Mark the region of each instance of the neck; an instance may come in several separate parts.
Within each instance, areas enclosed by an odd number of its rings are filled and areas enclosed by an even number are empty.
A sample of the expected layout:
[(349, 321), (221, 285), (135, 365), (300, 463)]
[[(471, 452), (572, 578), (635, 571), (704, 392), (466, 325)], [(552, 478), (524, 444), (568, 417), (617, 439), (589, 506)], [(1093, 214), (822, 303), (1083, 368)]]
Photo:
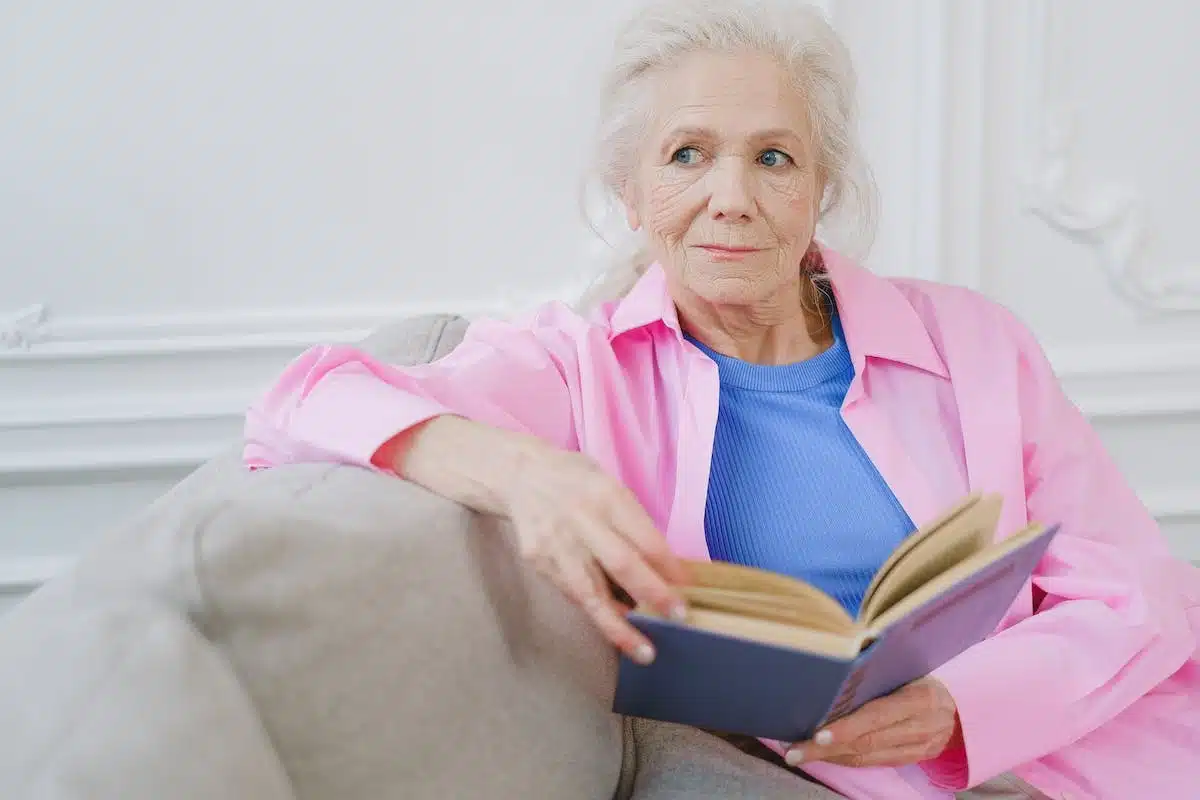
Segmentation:
[(779, 292), (777, 296), (750, 306), (730, 306), (707, 303), (688, 297), (676, 305), (682, 327), (690, 335), (714, 351), (749, 363), (775, 365), (794, 363), (808, 359), (828, 349), (833, 343), (833, 330), (825, 300), (813, 282), (806, 277), (789, 291)]

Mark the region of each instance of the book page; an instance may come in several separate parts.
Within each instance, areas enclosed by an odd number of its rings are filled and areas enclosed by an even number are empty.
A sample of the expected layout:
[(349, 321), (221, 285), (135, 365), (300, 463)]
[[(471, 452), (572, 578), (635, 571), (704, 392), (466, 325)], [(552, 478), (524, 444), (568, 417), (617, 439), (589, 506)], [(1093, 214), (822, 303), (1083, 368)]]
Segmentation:
[(850, 636), (869, 627), (878, 617), (942, 573), (987, 546), (993, 540), (1002, 502), (999, 495), (973, 495), (906, 539), (878, 571), (866, 593), (858, 620), (853, 619), (836, 600), (814, 586), (792, 577), (729, 562), (692, 560), (685, 562), (690, 582), (679, 588), (690, 606), (698, 611), (717, 612), (729, 618), (773, 622), (799, 629)]
[(754, 592), (745, 592), (703, 587), (684, 587), (682, 591), (690, 607), (738, 614), (743, 616), (769, 620), (820, 631), (848, 634), (858, 629), (855, 623), (839, 604), (829, 605), (827, 596), (814, 588), (812, 595), (805, 597), (793, 595), (784, 596)]
[(888, 560), (874, 578), (865, 596), (859, 618), (864, 625), (871, 625), (884, 613), (908, 596), (952, 567), (993, 543), (1001, 511), (1002, 497), (997, 494), (973, 495), (962, 504), (909, 538)]
[(864, 639), (860, 633), (842, 634), (810, 630), (783, 623), (706, 609), (691, 609), (686, 624), (699, 629), (740, 638), (756, 642), (784, 647), (842, 659), (851, 659), (858, 655)]
[(876, 593), (879, 585), (906, 554), (943, 527), (950, 521), (964, 513), (978, 503), (980, 498), (980, 494), (971, 494), (958, 504), (910, 535), (893, 551), (875, 574), (864, 595), (863, 610), (867, 607), (868, 602)]
[(1040, 536), (1053, 534), (1058, 528), (1048, 529), (1038, 524), (1031, 524), (1019, 532), (987, 546), (951, 567), (903, 598), (878, 616), (871, 627), (870, 635), (876, 635), (926, 601), (949, 589), (973, 574), (1002, 559)]
[(691, 576), (690, 584), (680, 588), (690, 606), (760, 618), (831, 632), (851, 632), (857, 625), (840, 603), (819, 589), (802, 581), (783, 575), (727, 562), (688, 561), (685, 565)]

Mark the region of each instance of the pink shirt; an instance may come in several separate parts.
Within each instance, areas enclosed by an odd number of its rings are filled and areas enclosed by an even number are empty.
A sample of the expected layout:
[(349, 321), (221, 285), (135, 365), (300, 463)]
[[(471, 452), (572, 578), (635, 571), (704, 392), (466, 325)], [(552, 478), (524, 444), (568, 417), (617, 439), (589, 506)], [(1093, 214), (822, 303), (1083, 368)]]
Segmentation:
[[(915, 280), (880, 278), (830, 251), (823, 251), (856, 372), (842, 415), (914, 521), (922, 525), (969, 491), (1001, 492), (1005, 499), (1000, 535), (1012, 533), (1031, 520), (1062, 523), (1062, 531), (994, 635), (936, 671), (957, 702), (967, 750), (910, 767), (853, 769), (818, 763), (806, 767), (811, 774), (851, 798), (940, 798), (1010, 770), (1055, 798), (1200, 798), (1200, 572), (1171, 557), (1155, 522), (1134, 494), (1079, 411), (1068, 401), (1033, 335), (1006, 310), (970, 290)], [(476, 321), (455, 352), (433, 364), (402, 368), (385, 365), (348, 346), (316, 347), (297, 359), (247, 417), (245, 458), (250, 466), (334, 460), (370, 469), (373, 452), (400, 431), (435, 415), (453, 413), (583, 451), (634, 491), (679, 555), (707, 559), (703, 522), (719, 389), (715, 365), (683, 337), (663, 273), (655, 265), (626, 297), (586, 320), (560, 304), (547, 305), (526, 322)]]

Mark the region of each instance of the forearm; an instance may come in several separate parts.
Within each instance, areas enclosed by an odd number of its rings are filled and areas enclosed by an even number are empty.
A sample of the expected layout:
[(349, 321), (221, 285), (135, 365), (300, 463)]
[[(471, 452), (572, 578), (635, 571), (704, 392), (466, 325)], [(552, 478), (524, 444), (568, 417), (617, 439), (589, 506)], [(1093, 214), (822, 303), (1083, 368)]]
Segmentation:
[(352, 346), (332, 345), (312, 348), (290, 363), (275, 384), (253, 405), (247, 414), (245, 460), (251, 466), (261, 468), (297, 463), (334, 462), (391, 470), (391, 462), (378, 460), (380, 447), (431, 419), (450, 414), (537, 437), (567, 450), (575, 443), (570, 390), (559, 367), (573, 356), (569, 349), (551, 352), (534, 331), (502, 323), (479, 321), (454, 351), (433, 363), (406, 366), (390, 365)]
[(453, 415), (442, 415), (427, 421), (403, 433), (384, 446), (377, 455), (384, 466), (405, 479), (478, 512), (504, 516), (508, 513), (507, 502), (513, 482), (519, 480), (539, 451), (550, 445), (533, 436), (509, 431)]

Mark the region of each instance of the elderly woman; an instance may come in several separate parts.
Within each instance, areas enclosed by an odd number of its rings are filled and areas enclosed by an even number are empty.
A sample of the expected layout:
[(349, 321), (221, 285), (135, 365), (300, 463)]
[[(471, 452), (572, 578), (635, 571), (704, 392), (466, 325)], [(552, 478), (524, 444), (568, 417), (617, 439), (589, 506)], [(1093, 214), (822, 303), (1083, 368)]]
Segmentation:
[(995, 634), (923, 679), (832, 724), (810, 741), (734, 758), (700, 745), (689, 770), (759, 770), (745, 792), (761, 796), (888, 798), (946, 797), (974, 786), (986, 797), (1200, 798), (1199, 580), (1192, 568), (1172, 559), (1154, 523), (1060, 387), (1033, 335), (1003, 308), (968, 290), (914, 280), (880, 278), (813, 239), (817, 225), (837, 212), (864, 215), (870, 187), (857, 177), (852, 75), (844, 47), (819, 13), (799, 2), (663, 3), (639, 13), (619, 36), (603, 102), (598, 169), (645, 253), (608, 284), (619, 295), (584, 316), (553, 303), (521, 323), (477, 321), (454, 353), (428, 366), (395, 369), (349, 347), (317, 347), (296, 361), (248, 417), (246, 459), (253, 468), (307, 460), (332, 460), (393, 473), (481, 512), (510, 519), (523, 556), (585, 611), (616, 648), (645, 663), (655, 650), (627, 620), (609, 585), (668, 614), (685, 614), (677, 584), (686, 578), (679, 557), (731, 560), (794, 575), (823, 587), (854, 612), (875, 570), (911, 531), (972, 490), (1003, 494), (1003, 533), (1034, 519), (1062, 523), (1062, 531)]

